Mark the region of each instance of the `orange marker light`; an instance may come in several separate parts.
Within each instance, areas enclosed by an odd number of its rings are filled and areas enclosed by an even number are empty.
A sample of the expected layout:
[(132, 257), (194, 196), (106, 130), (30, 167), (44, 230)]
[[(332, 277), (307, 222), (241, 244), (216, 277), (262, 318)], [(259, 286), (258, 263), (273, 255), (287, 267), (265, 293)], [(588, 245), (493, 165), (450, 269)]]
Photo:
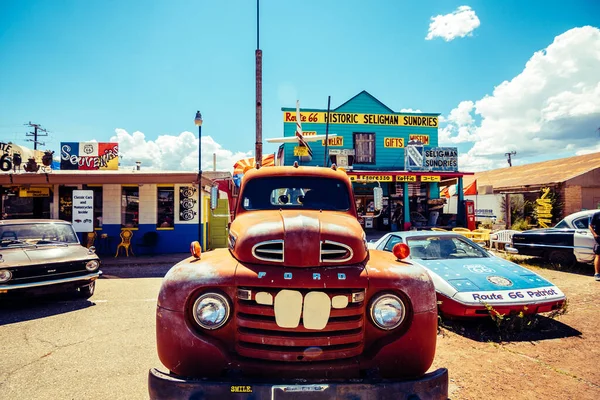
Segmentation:
[(192, 256), (193, 256), (197, 259), (200, 259), (202, 250), (201, 249), (200, 243), (197, 241), (193, 241), (190, 245), (190, 249)]
[(409, 246), (403, 243), (396, 243), (398, 244), (394, 245), (392, 251), (394, 255), (397, 259), (402, 260), (408, 258), (410, 254), (410, 250)]

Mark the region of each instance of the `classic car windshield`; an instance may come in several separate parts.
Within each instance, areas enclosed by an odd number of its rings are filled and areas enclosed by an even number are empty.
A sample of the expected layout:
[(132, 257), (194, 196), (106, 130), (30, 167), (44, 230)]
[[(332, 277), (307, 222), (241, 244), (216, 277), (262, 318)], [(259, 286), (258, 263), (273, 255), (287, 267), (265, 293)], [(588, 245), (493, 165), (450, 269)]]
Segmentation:
[(242, 207), (247, 210), (294, 209), (328, 210), (333, 211), (345, 211), (350, 208), (349, 197), (346, 184), (340, 180), (327, 178), (305, 177), (276, 177), (264, 179), (256, 179), (248, 182), (242, 195)]
[(407, 243), (411, 251), (411, 258), (427, 260), (471, 258), (486, 258), (490, 256), (483, 250), (468, 242), (461, 237), (455, 236), (421, 236), (417, 237), (411, 237), (407, 238)]
[(54, 244), (63, 243), (73, 244), (78, 243), (78, 239), (71, 225), (58, 223), (31, 223), (27, 224), (0, 225), (0, 247), (14, 247), (32, 245)]

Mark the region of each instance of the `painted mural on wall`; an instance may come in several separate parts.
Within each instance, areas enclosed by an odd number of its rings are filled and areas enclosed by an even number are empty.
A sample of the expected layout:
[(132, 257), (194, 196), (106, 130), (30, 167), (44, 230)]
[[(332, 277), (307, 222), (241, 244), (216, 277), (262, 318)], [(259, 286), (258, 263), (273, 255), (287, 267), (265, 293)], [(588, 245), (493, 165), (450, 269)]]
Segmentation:
[(61, 142), (61, 162), (60, 166), (61, 170), (117, 170), (119, 161), (118, 158), (118, 143), (90, 142)]
[(192, 221), (197, 214), (196, 207), (197, 202), (197, 198), (196, 194), (197, 190), (194, 186), (181, 186), (179, 189), (179, 221)]

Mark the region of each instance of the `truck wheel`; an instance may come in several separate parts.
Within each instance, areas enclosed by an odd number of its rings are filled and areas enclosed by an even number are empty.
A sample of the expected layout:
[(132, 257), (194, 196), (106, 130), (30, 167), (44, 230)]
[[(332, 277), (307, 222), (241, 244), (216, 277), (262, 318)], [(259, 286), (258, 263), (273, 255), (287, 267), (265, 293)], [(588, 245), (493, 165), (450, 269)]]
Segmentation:
[(549, 262), (555, 264), (562, 266), (560, 267), (565, 267), (569, 268), (575, 266), (576, 262), (574, 255), (569, 252), (561, 250), (554, 250), (549, 253), (548, 258)]
[(79, 292), (79, 297), (87, 299), (91, 297), (94, 293), (95, 289), (95, 281), (92, 281), (90, 284), (79, 288), (78, 290)]

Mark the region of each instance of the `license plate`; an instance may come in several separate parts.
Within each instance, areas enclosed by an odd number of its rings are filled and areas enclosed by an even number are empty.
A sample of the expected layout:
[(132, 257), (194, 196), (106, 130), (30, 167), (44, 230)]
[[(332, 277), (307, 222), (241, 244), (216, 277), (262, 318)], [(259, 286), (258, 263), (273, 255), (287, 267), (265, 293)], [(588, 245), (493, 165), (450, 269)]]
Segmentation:
[(272, 386), (271, 394), (272, 392), (271, 400), (287, 398), (288, 399), (292, 398), (307, 399), (314, 399), (329, 398), (328, 394), (330, 386), (326, 384), (311, 384), (309, 385), (280, 385)]

